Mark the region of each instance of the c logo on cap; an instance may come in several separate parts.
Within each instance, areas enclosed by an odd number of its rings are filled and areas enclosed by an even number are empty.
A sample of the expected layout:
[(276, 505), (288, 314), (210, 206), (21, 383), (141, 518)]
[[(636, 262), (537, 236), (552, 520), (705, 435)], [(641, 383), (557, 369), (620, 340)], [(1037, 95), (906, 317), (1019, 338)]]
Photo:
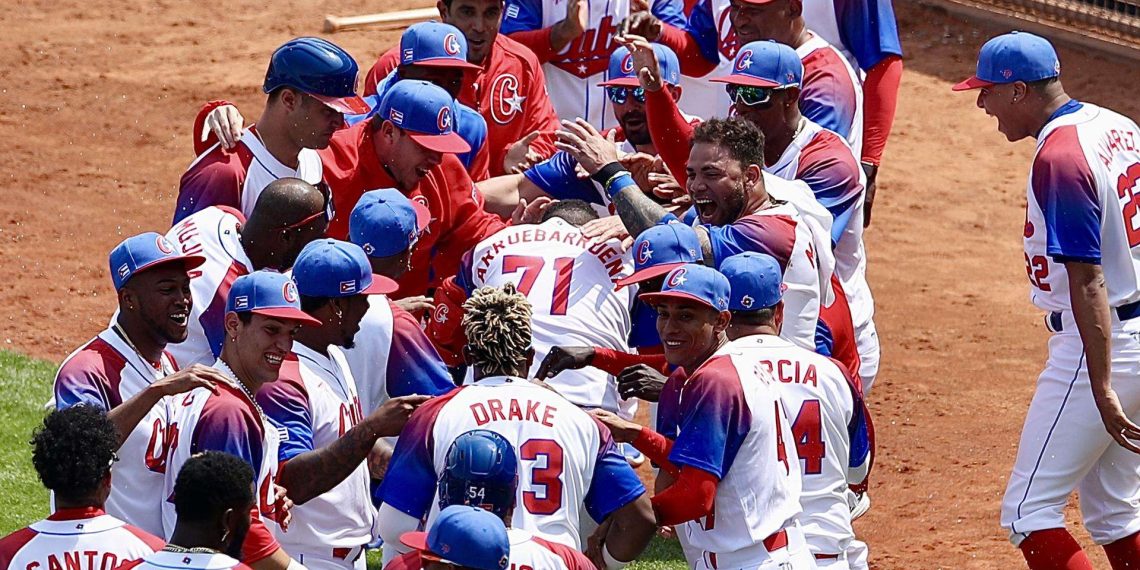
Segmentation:
[(447, 132), (451, 130), (452, 126), (452, 118), (450, 106), (444, 105), (440, 110), (437, 116), (437, 127), (442, 132)]
[(751, 58), (754, 51), (750, 50), (745, 50), (739, 53), (734, 68), (737, 71), (743, 71), (747, 69), (751, 66), (752, 62)]
[(164, 254), (170, 254), (174, 252), (174, 248), (166, 238), (162, 236), (158, 236), (156, 239), (156, 245), (160, 251)]
[(638, 265), (643, 265), (649, 262), (652, 256), (652, 252), (649, 241), (643, 241), (638, 244), (636, 252), (636, 261)]
[(455, 55), (461, 52), (461, 46), (455, 34), (449, 32), (444, 39), (444, 51), (449, 55)]
[(632, 53), (627, 53), (622, 59), (620, 63), (620, 69), (623, 74), (631, 74), (633, 71)]
[(294, 303), (298, 301), (298, 296), (295, 285), (292, 281), (289, 281), (284, 284), (282, 292), (283, 297), (286, 301), (290, 303)]
[(670, 275), (666, 285), (672, 288), (678, 287), (686, 282), (685, 276), (687, 270), (683, 268), (679, 268)]

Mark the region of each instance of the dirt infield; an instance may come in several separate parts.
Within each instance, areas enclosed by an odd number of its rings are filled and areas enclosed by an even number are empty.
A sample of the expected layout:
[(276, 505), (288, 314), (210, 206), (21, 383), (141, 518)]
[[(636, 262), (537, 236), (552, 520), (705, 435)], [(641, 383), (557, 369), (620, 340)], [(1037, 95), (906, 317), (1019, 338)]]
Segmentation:
[[(997, 526), (998, 507), (1035, 375), (1045, 356), (1045, 330), (1027, 299), (1020, 240), (1024, 213), (1024, 181), (1033, 142), (1008, 145), (968, 94), (951, 94), (948, 85), (971, 71), (976, 48), (995, 30), (897, 2), (907, 59), (898, 117), (882, 171), (875, 223), (867, 236), (885, 363), (871, 399), (880, 442), (872, 490), (873, 508), (856, 526), (871, 548), (875, 568), (1020, 568), (1020, 558)], [(351, 14), (377, 10), (384, 4), (361, 1), (275, 2), (267, 13), (263, 2), (232, 0), (222, 3), (35, 0), (19, 10), (4, 10), (0, 74), (0, 171), (7, 186), (0, 195), (0, 347), (56, 361), (104, 326), (113, 306), (105, 253), (124, 236), (144, 230), (166, 230), (180, 173), (192, 159), (189, 126), (200, 102), (220, 96), (236, 100), (253, 114), (260, 109), (260, 83), (270, 49), (292, 36), (318, 33), (324, 12)], [(1140, 68), (1062, 49), (1065, 84), (1074, 95), (1140, 118), (1140, 104), (1130, 87), (1140, 83)], [(354, 32), (334, 36), (367, 67), (399, 34)], [(394, 7), (415, 7), (413, 0), (398, 0)]]

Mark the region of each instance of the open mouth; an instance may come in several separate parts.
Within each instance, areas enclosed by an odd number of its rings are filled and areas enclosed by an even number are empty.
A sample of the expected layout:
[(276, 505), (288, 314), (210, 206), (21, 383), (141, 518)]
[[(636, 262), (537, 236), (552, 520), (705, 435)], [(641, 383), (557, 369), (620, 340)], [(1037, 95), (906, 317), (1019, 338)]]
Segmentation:
[(717, 206), (711, 199), (698, 198), (694, 198), (694, 204), (697, 209), (697, 213), (703, 221), (707, 221), (713, 218), (717, 210)]
[(664, 347), (672, 350), (676, 350), (682, 347), (685, 344), (681, 341), (673, 340), (664, 340), (663, 343)]
[(264, 356), (264, 360), (271, 366), (275, 368), (280, 367), (283, 361), (283, 356), (278, 354), (266, 353)]
[(188, 313), (185, 312), (181, 313), (177, 313), (169, 315), (169, 319), (177, 325), (184, 328), (188, 323)]

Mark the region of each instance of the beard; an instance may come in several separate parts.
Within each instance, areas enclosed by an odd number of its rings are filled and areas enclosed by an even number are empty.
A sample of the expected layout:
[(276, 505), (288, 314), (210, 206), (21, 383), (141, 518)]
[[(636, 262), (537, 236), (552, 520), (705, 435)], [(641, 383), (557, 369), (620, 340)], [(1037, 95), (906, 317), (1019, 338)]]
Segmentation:
[(225, 546), (224, 554), (238, 560), (242, 560), (242, 550), (244, 542), (249, 530), (248, 526), (243, 529), (236, 531), (229, 544)]
[[(623, 115), (618, 120), (627, 141), (636, 146), (648, 145), (652, 143), (646, 116), (643, 112), (631, 111)], [(632, 128), (628, 124), (632, 118), (634, 125)]]

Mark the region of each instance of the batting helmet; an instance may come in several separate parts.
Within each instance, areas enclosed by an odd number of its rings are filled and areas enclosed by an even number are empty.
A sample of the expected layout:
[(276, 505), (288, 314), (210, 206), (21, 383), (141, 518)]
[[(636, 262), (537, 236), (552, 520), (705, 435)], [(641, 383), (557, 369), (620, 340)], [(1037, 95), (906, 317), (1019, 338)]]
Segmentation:
[(367, 112), (367, 106), (356, 94), (358, 65), (351, 55), (336, 45), (323, 39), (311, 37), (302, 37), (288, 41), (272, 53), (262, 90), (267, 94), (281, 87), (290, 87), (310, 95), (344, 113)]
[(502, 436), (489, 430), (472, 430), (460, 435), (451, 445), (446, 456), (446, 463), (438, 485), (440, 509), (453, 505), (465, 505), (481, 507), (503, 518), (515, 506), (517, 481), (517, 460), (513, 446)]

